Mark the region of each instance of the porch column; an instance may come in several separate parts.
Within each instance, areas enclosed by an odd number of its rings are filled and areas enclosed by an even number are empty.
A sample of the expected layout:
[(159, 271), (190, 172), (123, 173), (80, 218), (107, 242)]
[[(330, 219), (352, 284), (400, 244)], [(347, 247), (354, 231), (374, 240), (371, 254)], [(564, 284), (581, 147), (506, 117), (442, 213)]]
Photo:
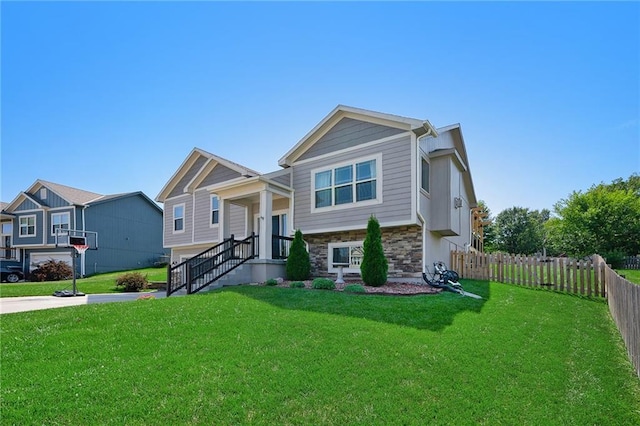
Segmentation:
[(219, 199), (219, 210), (220, 214), (219, 223), (219, 237), (220, 241), (231, 236), (231, 226), (230, 224), (231, 214), (230, 210), (231, 204), (230, 202), (223, 199)]
[(266, 190), (260, 191), (260, 207), (259, 222), (260, 226), (259, 235), (259, 259), (271, 259), (272, 257), (272, 193)]

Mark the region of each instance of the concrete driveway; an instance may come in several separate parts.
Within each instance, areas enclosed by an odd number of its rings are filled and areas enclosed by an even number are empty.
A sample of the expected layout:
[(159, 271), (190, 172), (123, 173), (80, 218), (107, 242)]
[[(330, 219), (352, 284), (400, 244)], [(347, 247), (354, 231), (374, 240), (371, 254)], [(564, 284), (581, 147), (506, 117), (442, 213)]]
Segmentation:
[(14, 297), (6, 297), (0, 298), (0, 314), (5, 314), (19, 312), (48, 309), (97, 303), (103, 303), (132, 301), (138, 299), (141, 295), (149, 294), (156, 298), (165, 298), (167, 294), (163, 291), (157, 292), (131, 293), (90, 294), (83, 296), (66, 297), (46, 296)]

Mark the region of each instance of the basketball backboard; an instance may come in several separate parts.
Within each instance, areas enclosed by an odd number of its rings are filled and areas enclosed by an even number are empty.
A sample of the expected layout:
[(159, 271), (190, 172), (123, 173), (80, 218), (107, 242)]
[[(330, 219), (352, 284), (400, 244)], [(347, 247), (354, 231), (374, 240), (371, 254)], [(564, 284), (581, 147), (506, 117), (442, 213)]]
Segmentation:
[(57, 229), (55, 236), (55, 247), (64, 247), (69, 248), (75, 245), (87, 245), (89, 250), (98, 250), (98, 233), (93, 231), (66, 229)]

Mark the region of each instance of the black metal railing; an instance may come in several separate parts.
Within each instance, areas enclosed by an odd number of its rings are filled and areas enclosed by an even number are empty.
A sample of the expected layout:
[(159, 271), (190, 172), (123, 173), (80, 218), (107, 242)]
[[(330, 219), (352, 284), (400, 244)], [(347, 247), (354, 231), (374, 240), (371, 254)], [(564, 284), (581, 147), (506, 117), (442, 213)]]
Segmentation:
[(276, 235), (272, 235), (272, 259), (287, 259), (289, 255), (291, 244), (294, 238), (290, 237)]
[(243, 240), (235, 240), (233, 235), (215, 246), (200, 253), (192, 258), (173, 266), (168, 266), (167, 287), (167, 297), (185, 287), (188, 294), (196, 293), (247, 261), (257, 256), (258, 235), (253, 234)]

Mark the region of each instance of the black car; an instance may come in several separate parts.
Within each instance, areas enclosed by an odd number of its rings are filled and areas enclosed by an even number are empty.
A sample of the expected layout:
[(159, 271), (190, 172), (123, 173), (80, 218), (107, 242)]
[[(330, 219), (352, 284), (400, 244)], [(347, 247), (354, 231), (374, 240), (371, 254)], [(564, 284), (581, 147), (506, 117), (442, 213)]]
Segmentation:
[(24, 275), (22, 271), (13, 267), (8, 267), (2, 266), (0, 269), (0, 281), (5, 282), (14, 283), (25, 279)]

